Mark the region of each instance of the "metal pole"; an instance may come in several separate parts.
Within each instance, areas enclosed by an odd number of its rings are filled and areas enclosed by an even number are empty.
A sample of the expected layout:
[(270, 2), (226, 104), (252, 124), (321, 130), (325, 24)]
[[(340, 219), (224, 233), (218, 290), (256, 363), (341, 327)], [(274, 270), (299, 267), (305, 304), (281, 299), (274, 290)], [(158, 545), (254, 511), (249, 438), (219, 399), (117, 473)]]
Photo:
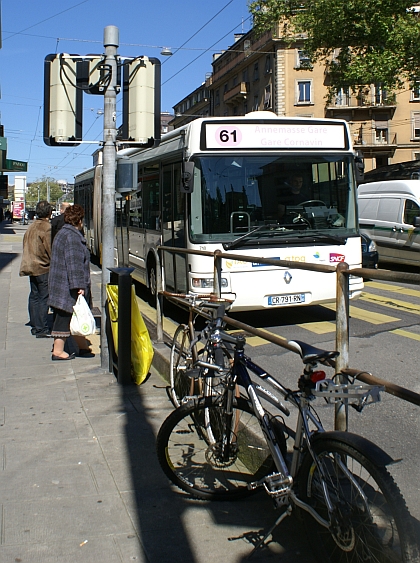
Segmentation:
[(221, 278), (222, 264), (222, 260), (220, 257), (221, 252), (217, 249), (214, 253), (214, 277), (213, 292), (219, 299), (221, 296)]
[[(340, 371), (349, 367), (349, 277), (347, 274), (348, 268), (348, 264), (344, 262), (337, 265), (337, 280), (336, 303), (336, 348), (340, 353), (336, 360), (336, 372), (340, 374)], [(345, 401), (342, 403), (336, 403), (335, 412), (335, 430), (347, 431), (348, 427), (348, 406)], [(339, 383), (345, 383), (346, 379), (343, 375), (339, 375)]]
[(110, 270), (118, 276), (118, 368), (117, 380), (119, 384), (126, 385), (132, 383), (131, 376), (131, 334), (132, 330), (131, 325), (132, 310), (131, 305), (132, 283), (131, 273), (135, 268), (113, 268)]
[(109, 370), (109, 351), (107, 337), (105, 329), (106, 323), (106, 287), (109, 282), (109, 268), (114, 267), (114, 216), (115, 194), (116, 148), (116, 138), (117, 134), (116, 121), (117, 53), (119, 42), (119, 29), (114, 26), (107, 26), (104, 30), (105, 64), (109, 77), (109, 82), (104, 95), (103, 176), (102, 207), (102, 281), (101, 304), (101, 368)]
[(157, 251), (156, 254), (156, 298), (157, 332), (157, 342), (160, 343), (164, 341), (163, 334), (163, 298), (164, 300), (163, 291), (162, 266), (161, 267), (163, 257), (161, 252)]

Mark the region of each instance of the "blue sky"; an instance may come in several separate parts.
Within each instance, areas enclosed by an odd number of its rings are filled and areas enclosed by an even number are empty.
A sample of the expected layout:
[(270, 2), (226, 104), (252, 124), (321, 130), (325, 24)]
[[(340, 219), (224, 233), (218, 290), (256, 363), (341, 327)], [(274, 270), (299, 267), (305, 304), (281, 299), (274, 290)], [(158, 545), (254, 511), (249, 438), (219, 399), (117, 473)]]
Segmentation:
[[(211, 72), (212, 55), (233, 44), (233, 33), (248, 32), (251, 25), (246, 0), (213, 0), (207, 3), (200, 0), (162, 1), (120, 0), (65, 0), (60, 2), (49, 0), (2, 0), (2, 48), (0, 52), (1, 122), (4, 126), (7, 139), (7, 158), (28, 162), (27, 182), (31, 182), (46, 176), (73, 182), (74, 175), (90, 167), (95, 145), (82, 144), (77, 147), (47, 147), (43, 141), (43, 69), (45, 56), (54, 53), (69, 53), (82, 55), (103, 53), (103, 33), (106, 25), (118, 26), (120, 43), (118, 54), (127, 57), (145, 55), (159, 58), (162, 63), (162, 111), (172, 111), (173, 106), (203, 82), (207, 73)], [(103, 97), (84, 94), (83, 128), (85, 140), (102, 140), (103, 117), (97, 113), (103, 108)], [(161, 57), (161, 47), (170, 47), (175, 54), (171, 57)], [(9, 175), (9, 184), (14, 184), (14, 173)]]

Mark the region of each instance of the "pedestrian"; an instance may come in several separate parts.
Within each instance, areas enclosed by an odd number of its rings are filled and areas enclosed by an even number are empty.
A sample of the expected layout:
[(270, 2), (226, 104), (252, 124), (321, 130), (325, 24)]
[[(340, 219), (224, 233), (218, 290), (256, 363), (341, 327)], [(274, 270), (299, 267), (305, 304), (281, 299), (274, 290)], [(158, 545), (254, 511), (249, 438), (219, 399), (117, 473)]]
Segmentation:
[(64, 213), (67, 208), (71, 205), (69, 202), (62, 202), (60, 206), (60, 214), (52, 218), (51, 223), (51, 243), (53, 242), (54, 238), (57, 233), (62, 227), (64, 224)]
[(3, 207), (0, 207), (0, 222), (2, 222), (4, 218), (4, 214)]
[(23, 244), (23, 252), (19, 275), (22, 276), (29, 276), (30, 286), (30, 292), (28, 301), (29, 319), (29, 324), (31, 327), (31, 333), (38, 338), (50, 337), (50, 332), (47, 321), (48, 311), (48, 286), (51, 255), (51, 230), (50, 219), (52, 211), (52, 207), (47, 200), (43, 200), (37, 203), (36, 210), (37, 219), (31, 224), (24, 235)]
[[(52, 360), (72, 360), (76, 353), (68, 354), (64, 349), (66, 341), (70, 334), (70, 323), (74, 307), (79, 294), (84, 296), (89, 306), (91, 302), (90, 256), (86, 241), (82, 233), (84, 213), (83, 207), (75, 204), (66, 208), (64, 215), (64, 225), (55, 236), (52, 251), (50, 275), (49, 304), (54, 309), (54, 319), (52, 333), (54, 340), (52, 352)], [(79, 355), (87, 357), (93, 356), (85, 337), (79, 336), (73, 336), (79, 349)]]

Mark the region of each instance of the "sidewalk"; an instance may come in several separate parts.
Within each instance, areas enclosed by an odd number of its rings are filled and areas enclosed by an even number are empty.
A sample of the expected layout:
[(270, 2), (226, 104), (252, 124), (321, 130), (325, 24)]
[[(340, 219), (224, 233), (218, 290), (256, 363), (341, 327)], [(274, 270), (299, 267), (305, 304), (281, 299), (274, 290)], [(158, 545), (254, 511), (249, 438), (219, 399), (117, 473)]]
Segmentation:
[[(233, 503), (208, 503), (192, 500), (169, 485), (158, 464), (155, 452), (155, 437), (161, 423), (172, 408), (165, 390), (166, 384), (156, 372), (141, 386), (120, 386), (113, 375), (101, 369), (99, 336), (91, 337), (95, 358), (58, 362), (51, 362), (51, 339), (34, 339), (27, 324), (28, 278), (18, 276), (23, 235), (27, 226), (2, 222), (0, 228), (0, 416), (0, 561), (32, 563), (126, 563), (238, 563), (245, 560), (259, 531), (272, 525), (277, 516), (268, 498), (260, 493), (245, 501)], [(268, 548), (252, 557), (257, 562), (273, 562), (281, 559), (282, 563), (311, 563), (313, 559), (305, 547), (301, 547), (295, 521), (291, 519), (276, 530)], [(97, 268), (92, 267), (93, 301), (99, 304), (101, 277)]]

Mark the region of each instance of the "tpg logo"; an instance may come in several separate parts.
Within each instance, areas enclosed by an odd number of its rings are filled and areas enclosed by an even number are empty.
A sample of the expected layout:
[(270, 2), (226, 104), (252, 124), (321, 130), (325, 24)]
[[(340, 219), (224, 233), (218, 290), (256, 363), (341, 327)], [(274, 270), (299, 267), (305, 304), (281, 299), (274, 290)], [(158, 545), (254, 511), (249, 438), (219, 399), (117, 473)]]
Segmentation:
[(330, 253), (329, 257), (329, 261), (332, 263), (337, 263), (346, 261), (345, 260), (345, 255), (340, 254), (336, 253)]

